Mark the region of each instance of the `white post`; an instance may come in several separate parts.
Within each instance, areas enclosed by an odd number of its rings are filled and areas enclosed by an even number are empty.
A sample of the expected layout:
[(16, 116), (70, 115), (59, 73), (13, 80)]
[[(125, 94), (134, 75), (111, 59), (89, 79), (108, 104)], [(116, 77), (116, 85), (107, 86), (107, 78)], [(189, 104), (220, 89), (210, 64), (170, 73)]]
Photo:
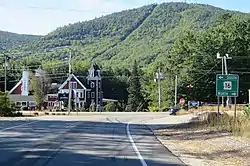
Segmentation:
[(177, 105), (177, 88), (178, 80), (178, 76), (176, 74), (175, 79), (175, 108)]
[[(228, 56), (230, 55), (226, 54), (227, 55), (223, 57), (224, 61), (225, 70), (225, 74), (228, 75), (227, 61), (227, 59), (231, 59), (233, 58)], [(227, 105), (231, 104), (231, 98), (229, 97), (227, 97), (226, 105), (229, 106)]]
[(159, 111), (161, 108), (161, 89), (160, 78), (161, 80), (160, 75), (160, 67), (158, 73), (158, 79), (157, 77), (158, 81), (158, 97)]
[[(71, 80), (69, 80), (68, 84), (69, 90), (68, 105), (68, 114), (70, 114), (71, 108), (71, 95), (72, 97), (71, 88)], [(69, 61), (69, 78), (71, 75), (71, 52), (70, 50)]]
[(4, 72), (5, 78), (4, 85), (5, 93), (7, 90), (7, 57), (5, 54), (4, 59), (5, 59), (4, 62)]

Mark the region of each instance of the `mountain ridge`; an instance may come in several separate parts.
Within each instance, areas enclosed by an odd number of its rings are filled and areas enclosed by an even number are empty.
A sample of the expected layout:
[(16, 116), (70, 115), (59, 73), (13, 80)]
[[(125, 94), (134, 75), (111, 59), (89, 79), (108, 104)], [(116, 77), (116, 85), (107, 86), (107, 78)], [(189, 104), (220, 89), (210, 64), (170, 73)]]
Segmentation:
[(66, 47), (71, 47), (74, 53), (74, 60), (90, 61), (94, 60), (106, 67), (110, 65), (118, 67), (129, 66), (131, 61), (135, 60), (139, 61), (139, 64), (145, 67), (159, 63), (167, 58), (168, 53), (171, 49), (172, 44), (182, 35), (185, 30), (190, 29), (198, 32), (199, 31), (205, 30), (220, 24), (218, 21), (221, 16), (228, 14), (242, 17), (249, 17), (249, 14), (233, 11), (226, 10), (209, 5), (199, 4), (191, 4), (176, 2), (169, 2), (171, 3), (153, 4), (138, 8), (126, 10), (91, 20), (72, 24), (57, 28), (56, 30), (41, 38), (12, 52), (19, 53), (23, 56), (15, 56), (20, 59), (24, 57), (37, 58), (43, 61), (64, 59), (67, 55)]
[(0, 47), (2, 50), (6, 50), (15, 48), (29, 43), (40, 38), (42, 36), (26, 34), (21, 34), (5, 31), (0, 30)]

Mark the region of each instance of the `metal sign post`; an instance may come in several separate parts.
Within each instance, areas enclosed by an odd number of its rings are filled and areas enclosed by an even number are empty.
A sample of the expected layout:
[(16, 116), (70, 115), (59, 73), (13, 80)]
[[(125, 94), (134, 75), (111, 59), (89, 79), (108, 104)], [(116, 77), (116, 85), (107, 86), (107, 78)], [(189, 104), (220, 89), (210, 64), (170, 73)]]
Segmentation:
[(236, 107), (236, 101), (237, 103), (236, 98), (235, 96), (234, 101), (235, 106), (234, 111), (234, 119), (235, 129), (236, 127), (236, 120), (237, 122), (236, 118), (237, 114)]
[(234, 74), (229, 75), (225, 75), (220, 74), (216, 75), (216, 94), (218, 98), (218, 115), (219, 113), (220, 106), (219, 97), (234, 97), (235, 108), (234, 111), (234, 121), (236, 124), (236, 98), (238, 97), (239, 87), (239, 76)]

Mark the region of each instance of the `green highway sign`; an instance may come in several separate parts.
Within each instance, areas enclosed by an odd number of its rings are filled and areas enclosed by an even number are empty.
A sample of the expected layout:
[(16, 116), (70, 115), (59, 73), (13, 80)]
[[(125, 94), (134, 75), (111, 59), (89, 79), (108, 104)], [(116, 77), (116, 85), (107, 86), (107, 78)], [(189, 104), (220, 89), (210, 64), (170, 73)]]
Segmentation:
[(217, 74), (216, 77), (216, 95), (219, 97), (238, 97), (239, 85), (239, 76), (234, 74), (229, 75), (225, 75)]

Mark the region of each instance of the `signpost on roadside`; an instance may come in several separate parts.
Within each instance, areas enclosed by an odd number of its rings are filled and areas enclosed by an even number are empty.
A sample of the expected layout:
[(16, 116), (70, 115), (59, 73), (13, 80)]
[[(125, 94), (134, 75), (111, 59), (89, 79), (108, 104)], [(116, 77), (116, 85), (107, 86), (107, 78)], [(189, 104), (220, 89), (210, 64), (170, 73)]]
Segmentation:
[(221, 74), (217, 74), (216, 77), (216, 94), (218, 98), (218, 115), (219, 113), (220, 102), (219, 99), (221, 97), (234, 97), (235, 110), (234, 111), (234, 120), (236, 120), (236, 98), (238, 97), (239, 87), (239, 76), (234, 74), (226, 75)]

